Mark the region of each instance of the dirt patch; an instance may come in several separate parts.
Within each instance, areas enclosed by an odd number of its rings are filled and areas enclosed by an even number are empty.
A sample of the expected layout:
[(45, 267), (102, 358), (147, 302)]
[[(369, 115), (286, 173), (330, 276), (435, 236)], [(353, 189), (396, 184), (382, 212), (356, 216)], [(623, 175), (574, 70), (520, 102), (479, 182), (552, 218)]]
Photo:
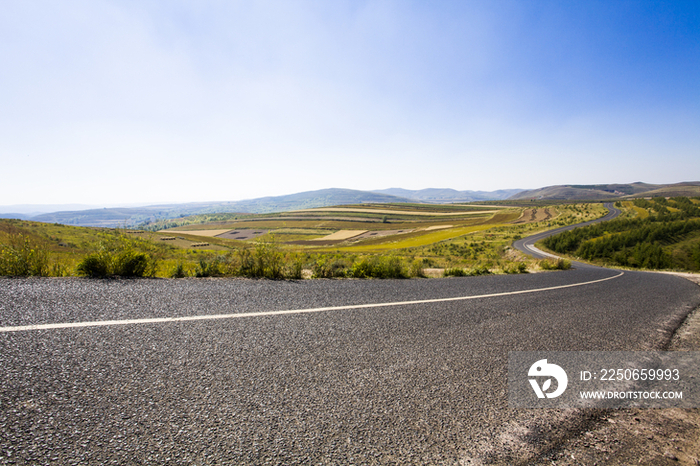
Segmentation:
[(375, 238), (399, 234), (409, 233), (415, 231), (412, 229), (405, 229), (401, 230), (386, 230), (372, 231), (368, 231), (360, 235), (353, 238), (353, 240), (359, 240), (371, 238)]
[(536, 208), (532, 209), (525, 209), (517, 220), (511, 223), (515, 224), (530, 223), (550, 220), (553, 216), (553, 212), (551, 212), (549, 208), (539, 209)]
[(700, 429), (697, 410), (667, 409), (630, 409), (609, 412), (592, 429), (583, 431), (577, 436), (566, 441), (564, 445), (549, 453), (533, 464), (540, 465), (682, 465), (694, 466), (698, 464), (698, 451), (700, 451)]
[(536, 209), (524, 209), (521, 214), (519, 218), (515, 221), (512, 223), (517, 224), (528, 223), (534, 220)]
[(341, 230), (334, 233), (324, 237), (310, 240), (311, 241), (341, 241), (356, 237), (367, 232), (367, 230)]
[(269, 230), (240, 229), (239, 229), (237, 230), (229, 230), (224, 233), (216, 235), (219, 238), (231, 239), (236, 240), (251, 240), (263, 235), (267, 233)]
[(515, 262), (528, 262), (531, 258), (531, 257), (520, 251), (508, 245), (505, 249), (504, 259)]

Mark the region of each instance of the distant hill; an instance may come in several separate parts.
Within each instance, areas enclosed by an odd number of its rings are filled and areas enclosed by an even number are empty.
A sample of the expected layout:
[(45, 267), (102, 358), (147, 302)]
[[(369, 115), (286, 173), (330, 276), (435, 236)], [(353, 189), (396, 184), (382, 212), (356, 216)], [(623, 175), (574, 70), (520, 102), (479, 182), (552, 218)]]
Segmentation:
[(526, 191), (516, 189), (492, 191), (459, 191), (451, 189), (435, 189), (409, 190), (394, 188), (375, 191), (364, 191), (334, 188), (270, 197), (228, 202), (208, 202), (156, 205), (139, 207), (123, 207), (63, 211), (39, 214), (31, 214), (33, 206), (22, 206), (22, 212), (0, 214), (0, 218), (16, 218), (25, 220), (81, 226), (112, 227), (134, 227), (148, 222), (200, 214), (223, 213), (270, 213), (346, 204), (377, 203), (443, 203), (529, 199), (594, 200), (643, 196), (700, 196), (700, 181), (667, 185), (659, 185), (642, 183), (599, 185), (561, 185)]
[(231, 210), (235, 212), (264, 213), (286, 211), (347, 204), (372, 203), (403, 203), (414, 202), (410, 199), (399, 196), (380, 193), (347, 189), (332, 188), (320, 190), (304, 192), (282, 196), (260, 198), (235, 202), (239, 210)]
[(13, 219), (28, 220), (32, 218), (34, 216), (30, 215), (21, 213), (0, 213), (0, 218)]
[(433, 188), (418, 190), (409, 190), (398, 188), (388, 188), (390, 189), (376, 190), (372, 192), (408, 198), (416, 201), (434, 203), (443, 203), (466, 202), (497, 200), (504, 200), (523, 191), (522, 189), (512, 189), (492, 191), (460, 191), (452, 189), (439, 189)]
[(686, 182), (674, 184), (650, 184), (638, 182), (629, 184), (574, 185), (565, 185), (551, 186), (533, 190), (522, 191), (507, 199), (512, 200), (543, 199), (560, 200), (601, 200), (606, 199), (663, 196), (669, 197), (676, 196), (700, 196), (700, 182)]
[(228, 202), (190, 203), (121, 208), (109, 208), (60, 211), (36, 215), (18, 214), (6, 214), (6, 218), (18, 218), (49, 223), (57, 223), (80, 226), (111, 227), (132, 227), (158, 220), (201, 214), (218, 213), (270, 213), (346, 204), (377, 203), (448, 202), (467, 202), (481, 200), (496, 200), (503, 199), (521, 190), (505, 190), (492, 192), (474, 191), (458, 191), (450, 189), (427, 189), (414, 191), (397, 188), (373, 192), (347, 189), (332, 188), (286, 195)]
[(30, 217), (46, 213), (61, 211), (73, 211), (91, 209), (103, 206), (80, 204), (17, 204), (13, 205), (0, 205), (0, 218), (19, 218), (17, 217), (4, 217), (7, 215), (24, 215)]
[(367, 203), (399, 203), (414, 202), (410, 199), (391, 195), (346, 189), (331, 188), (322, 190), (304, 192), (287, 195), (230, 202), (188, 203), (126, 208), (110, 208), (55, 212), (32, 216), (7, 214), (7, 218), (20, 218), (34, 221), (82, 226), (113, 227), (132, 227), (148, 222), (185, 216), (212, 213), (263, 213), (278, 212), (336, 205)]

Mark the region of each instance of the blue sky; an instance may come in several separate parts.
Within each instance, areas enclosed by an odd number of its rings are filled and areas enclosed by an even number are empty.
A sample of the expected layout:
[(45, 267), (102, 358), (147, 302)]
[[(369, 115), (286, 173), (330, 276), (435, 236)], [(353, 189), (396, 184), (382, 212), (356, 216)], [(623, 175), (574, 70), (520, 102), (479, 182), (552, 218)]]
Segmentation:
[(17, 1), (3, 2), (0, 30), (0, 205), (63, 203), (108, 204), (234, 200), (333, 187), (359, 189), (447, 187), (462, 190), (490, 190), (572, 183), (584, 184), (643, 181), (662, 184), (700, 179), (700, 2), (588, 1), (481, 1), (477, 2), (347, 1)]

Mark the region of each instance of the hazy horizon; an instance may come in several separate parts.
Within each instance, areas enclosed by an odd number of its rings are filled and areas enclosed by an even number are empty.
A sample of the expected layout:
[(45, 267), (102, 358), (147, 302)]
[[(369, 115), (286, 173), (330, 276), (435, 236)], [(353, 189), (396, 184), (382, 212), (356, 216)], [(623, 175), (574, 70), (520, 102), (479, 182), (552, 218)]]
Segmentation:
[[(11, 213), (20, 214), (51, 213), (56, 212), (73, 210), (78, 211), (105, 208), (118, 208), (143, 207), (172, 204), (186, 204), (191, 202), (145, 202), (141, 202), (120, 204), (78, 204), (74, 203), (58, 204), (18, 204), (0, 205), (0, 214), (7, 214)], [(244, 198), (242, 199), (212, 199), (205, 201), (197, 201), (192, 203), (205, 202), (237, 202), (250, 200), (258, 198)], [(391, 187), (393, 188), (386, 188), (366, 190), (368, 192), (376, 192), (389, 189), (405, 189), (403, 188)], [(422, 188), (425, 189), (454, 189), (452, 188)], [(508, 190), (512, 189), (519, 190), (519, 188), (504, 188), (503, 190)], [(296, 194), (298, 193), (285, 193), (280, 196)], [(262, 197), (276, 197), (278, 196), (260, 196)], [(350, 188), (336, 188), (339, 189), (352, 189)], [(456, 190), (459, 191), (470, 191), (468, 190)], [(328, 189), (336, 189), (334, 188), (325, 188)]]
[(7, 2), (3, 4), (0, 88), (0, 205), (37, 204), (127, 205), (242, 200), (336, 187), (369, 191), (385, 185), (415, 190), (444, 185), (456, 190), (493, 191), (514, 186), (527, 190), (558, 184), (678, 183), (697, 171), (700, 152), (700, 3), (590, 2), (585, 3), (490, 1), (429, 3), (388, 1), (364, 2), (229, 2), (209, 4), (183, 2), (71, 0), (58, 3)]

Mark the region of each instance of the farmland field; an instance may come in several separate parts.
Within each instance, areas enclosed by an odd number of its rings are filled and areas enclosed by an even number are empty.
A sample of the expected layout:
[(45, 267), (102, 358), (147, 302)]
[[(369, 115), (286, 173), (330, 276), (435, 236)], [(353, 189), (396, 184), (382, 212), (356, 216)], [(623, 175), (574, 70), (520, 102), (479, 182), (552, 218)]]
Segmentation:
[[(160, 277), (181, 276), (224, 276), (231, 275), (283, 277), (350, 276), (353, 265), (391, 256), (395, 276), (422, 276), (421, 269), (476, 268), (496, 273), (513, 270), (513, 262), (528, 262), (527, 269), (536, 270), (538, 265), (511, 249), (510, 244), (519, 237), (547, 229), (600, 217), (606, 211), (600, 203), (538, 206), (507, 206), (410, 204), (387, 204), (357, 205), (255, 215), (217, 214), (215, 221), (209, 221), (210, 215), (201, 215), (168, 221), (171, 228), (159, 228), (157, 223), (147, 230), (129, 230), (79, 227), (14, 220), (0, 220), (0, 241), (7, 251), (19, 251), (24, 241), (29, 251), (42, 251), (38, 275), (62, 276), (79, 274), (80, 264), (89, 256), (97, 258), (121, 255), (146, 254), (152, 263), (149, 274)], [(270, 260), (271, 270), (265, 267)]]

